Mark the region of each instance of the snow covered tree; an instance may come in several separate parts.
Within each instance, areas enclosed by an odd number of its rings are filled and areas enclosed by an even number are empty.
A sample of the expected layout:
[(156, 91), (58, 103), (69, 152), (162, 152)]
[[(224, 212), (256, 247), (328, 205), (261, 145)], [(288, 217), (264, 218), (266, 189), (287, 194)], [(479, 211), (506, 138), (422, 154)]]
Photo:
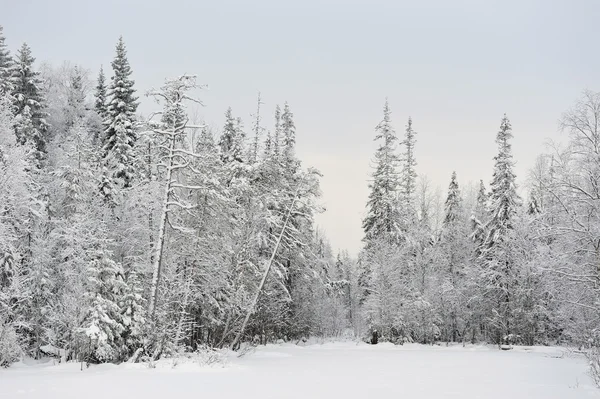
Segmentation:
[(97, 83), (94, 94), (95, 99), (94, 106), (96, 111), (101, 118), (105, 120), (108, 115), (107, 98), (107, 89), (105, 81), (105, 77), (102, 65), (97, 78)]
[(295, 125), (293, 119), (293, 115), (287, 102), (285, 102), (283, 112), (281, 116), (281, 122), (282, 146), (281, 153), (283, 165), (288, 176), (293, 175), (296, 171), (297, 165), (295, 155), (296, 131)]
[(3, 28), (4, 27), (0, 26), (0, 96), (3, 95), (12, 93), (12, 84), (11, 73), (12, 59), (5, 43), (5, 38), (3, 34)]
[(18, 145), (13, 129), (14, 117), (11, 110), (12, 104), (8, 94), (0, 94), (0, 366), (5, 366), (19, 359), (29, 349), (26, 345), (28, 322), (25, 312), (28, 300), (25, 282), (27, 262), (31, 259), (25, 257), (28, 251), (26, 238), (30, 227), (31, 210), (40, 211), (32, 196), (33, 185), (29, 170), (31, 166), (28, 161), (29, 145)]
[(272, 141), (272, 149), (275, 160), (279, 160), (281, 149), (281, 130), (282, 118), (280, 106), (277, 103), (275, 111), (275, 120), (274, 133)]
[(373, 179), (370, 185), (370, 192), (367, 204), (367, 215), (363, 221), (363, 228), (365, 235), (363, 240), (368, 244), (376, 240), (395, 241), (399, 239), (400, 231), (397, 198), (399, 187), (399, 177), (396, 169), (399, 161), (396, 152), (396, 143), (397, 139), (391, 123), (389, 106), (387, 100), (384, 106), (384, 118), (377, 126), (375, 140), (380, 142), (375, 154), (375, 169), (373, 173)]
[(475, 205), (471, 217), (471, 231), (472, 229), (471, 237), (475, 245), (475, 257), (480, 257), (483, 247), (485, 236), (485, 225), (488, 215), (488, 199), (489, 199), (483, 180), (480, 180), (479, 188), (477, 194)]
[(143, 286), (137, 271), (133, 268), (128, 274), (126, 280), (126, 286), (122, 302), (120, 305), (122, 316), (122, 320), (124, 328), (122, 335), (124, 342), (124, 346), (130, 355), (141, 346), (146, 332), (145, 329), (147, 321), (146, 318), (146, 304), (143, 295)]
[(75, 66), (69, 79), (69, 84), (67, 92), (67, 102), (65, 110), (66, 124), (67, 128), (72, 128), (77, 123), (83, 126), (85, 116), (87, 112), (85, 102), (86, 95), (84, 85), (84, 78), (83, 73), (79, 67)]
[(137, 137), (135, 126), (135, 113), (138, 105), (134, 87), (134, 82), (131, 78), (132, 71), (127, 56), (125, 45), (122, 37), (120, 37), (116, 47), (116, 56), (112, 62), (113, 74), (108, 90), (108, 103), (106, 112), (107, 116), (104, 123), (106, 128), (103, 149), (103, 156), (109, 174), (108, 178), (116, 179), (118, 186), (129, 187), (135, 175), (134, 160), (135, 155), (134, 148)]
[(457, 179), (456, 172), (453, 171), (444, 208), (445, 213), (441, 231), (441, 236), (438, 245), (440, 252), (441, 270), (437, 270), (437, 296), (439, 300), (439, 311), (444, 323), (442, 331), (443, 339), (455, 342), (460, 338), (464, 338), (469, 321), (467, 301), (468, 297), (465, 293), (469, 286), (466, 278), (471, 258), (470, 253), (472, 249), (465, 217), (461, 195)]
[(462, 209), (462, 200), (460, 194), (457, 178), (456, 172), (452, 172), (451, 181), (449, 185), (448, 191), (448, 195), (445, 204), (445, 215), (443, 224), (446, 227), (453, 224), (461, 217)]
[(231, 107), (229, 107), (225, 114), (225, 124), (218, 143), (220, 148), (221, 158), (224, 163), (236, 162), (240, 163), (244, 163), (244, 141), (245, 135), (238, 120), (236, 120), (233, 116)]
[(272, 131), (268, 130), (264, 141), (263, 160), (266, 160), (270, 158), (272, 154), (272, 149), (273, 145), (271, 132)]
[(89, 253), (90, 259), (87, 269), (87, 291), (86, 298), (89, 302), (89, 312), (85, 315), (83, 326), (81, 331), (89, 341), (89, 344), (85, 360), (95, 362), (107, 362), (119, 360), (122, 355), (123, 349), (122, 337), (125, 327), (119, 304), (123, 299), (126, 286), (123, 280), (123, 271), (121, 265), (112, 260), (110, 255), (104, 247)]
[(515, 266), (515, 261), (511, 246), (511, 238), (521, 200), (516, 190), (514, 167), (510, 139), (513, 137), (511, 123), (504, 114), (496, 140), (498, 147), (498, 155), (494, 158), (495, 162), (493, 178), (491, 185), (490, 206), (490, 218), (484, 227), (485, 233), (481, 257), (485, 265), (483, 278), (485, 286), (488, 287), (487, 294), (491, 301), (491, 323), (496, 335), (494, 338), (498, 341), (511, 333), (512, 292), (515, 290), (513, 276)]
[(260, 91), (258, 94), (256, 114), (254, 116), (254, 120), (252, 129), (254, 133), (254, 136), (249, 158), (250, 162), (253, 163), (257, 162), (259, 158), (260, 139), (264, 129), (261, 125), (261, 120), (260, 109), (262, 105)]
[(196, 101), (189, 97), (187, 92), (197, 87), (195, 77), (184, 75), (176, 79), (167, 80), (161, 90), (150, 92), (150, 94), (164, 103), (164, 109), (161, 122), (153, 130), (159, 140), (159, 147), (162, 151), (159, 166), (165, 174), (165, 178), (158, 230), (153, 261), (153, 273), (149, 304), (149, 315), (152, 319), (155, 313), (162, 269), (165, 261), (165, 249), (167, 229), (167, 225), (176, 230), (185, 230), (176, 226), (173, 219), (173, 208), (178, 208), (189, 211), (197, 207), (193, 204), (189, 203), (180, 192), (195, 189), (194, 185), (189, 185), (184, 181), (180, 181), (182, 169), (187, 169), (195, 173), (201, 173), (190, 163), (196, 156), (193, 152), (181, 147), (187, 126), (188, 120), (185, 110), (185, 103), (189, 101)]
[[(600, 279), (600, 222), (600, 155), (600, 127), (598, 123), (600, 119), (600, 92), (584, 91), (574, 105), (561, 116), (560, 123), (561, 130), (569, 135), (569, 143), (564, 147), (551, 147), (551, 162), (546, 173), (537, 173), (536, 185), (542, 187), (548, 196), (546, 211), (537, 216), (539, 229), (536, 235), (546, 238), (544, 248), (545, 252), (540, 251), (540, 264), (545, 266), (543, 271), (551, 276), (553, 281), (552, 295), (559, 300), (558, 318), (565, 330), (564, 334), (584, 347), (600, 347), (600, 335), (598, 331), (598, 305), (600, 301), (598, 286)], [(595, 351), (592, 361), (597, 361), (599, 352)]]
[(36, 60), (31, 54), (31, 50), (25, 42), (17, 53), (12, 70), (11, 80), (13, 87), (13, 92), (14, 110), (17, 117), (15, 128), (15, 132), (18, 140), (21, 144), (28, 142), (32, 144), (35, 149), (34, 157), (39, 162), (45, 157), (46, 149), (46, 134), (48, 127), (44, 110), (44, 100), (41, 85), (42, 83), (39, 72), (33, 70), (33, 64)]
[(415, 137), (416, 133), (412, 127), (412, 119), (409, 117), (404, 139), (402, 143), (404, 147), (404, 155), (402, 160), (401, 189), (401, 196), (403, 204), (405, 208), (404, 212), (414, 212), (414, 197), (416, 192), (417, 174), (415, 169), (417, 164), (414, 153), (416, 139)]

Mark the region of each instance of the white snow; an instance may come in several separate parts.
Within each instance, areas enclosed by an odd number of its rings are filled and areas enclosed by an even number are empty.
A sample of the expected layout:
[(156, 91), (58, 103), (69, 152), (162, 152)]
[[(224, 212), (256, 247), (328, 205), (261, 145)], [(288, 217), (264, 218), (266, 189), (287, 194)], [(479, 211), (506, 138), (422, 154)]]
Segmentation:
[(383, 343), (375, 346), (345, 342), (306, 346), (272, 345), (261, 347), (241, 358), (230, 355), (226, 364), (201, 367), (188, 362), (172, 367), (173, 360), (160, 362), (157, 368), (150, 369), (144, 364), (102, 365), (80, 371), (80, 364), (55, 365), (45, 364), (28, 365), (21, 363), (0, 372), (0, 397), (9, 399), (18, 398), (68, 399), (127, 398), (220, 398), (302, 399), (335, 398), (424, 398), (549, 399), (600, 398), (600, 393), (589, 376), (587, 362), (583, 357), (560, 348), (516, 348), (510, 351), (501, 351), (493, 347), (436, 347), (416, 345), (395, 346)]

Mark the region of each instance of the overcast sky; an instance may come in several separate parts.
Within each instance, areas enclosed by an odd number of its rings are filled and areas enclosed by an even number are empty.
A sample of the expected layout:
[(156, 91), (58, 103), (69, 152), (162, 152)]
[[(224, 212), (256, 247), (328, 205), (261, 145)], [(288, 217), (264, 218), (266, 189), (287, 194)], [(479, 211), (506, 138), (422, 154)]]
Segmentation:
[(270, 118), (275, 104), (288, 101), (296, 117), (298, 152), (305, 164), (322, 170), (323, 203), (328, 209), (318, 220), (335, 248), (347, 248), (352, 253), (359, 251), (372, 154), (374, 128), (381, 119), (383, 103), (388, 96), (395, 130), (401, 135), (409, 114), (418, 133), (416, 153), (419, 175), (427, 175), (434, 185), (446, 189), (452, 170), (456, 170), (460, 183), (491, 179), (496, 134), (503, 112), (511, 118), (515, 137), (513, 144), (518, 176), (522, 181), (547, 138), (557, 138), (557, 120), (585, 88), (599, 89), (600, 68), (599, 34), (600, 0), (514, 0), (360, 1), (344, 0), (164, 1), (0, 0), (0, 22), (12, 51), (26, 40), (38, 60), (58, 65), (66, 60), (89, 69), (95, 77), (101, 63), (108, 69), (119, 34), (124, 37), (140, 95), (169, 77), (184, 73), (198, 74), (198, 80), (210, 87), (202, 96), (206, 107), (200, 111), (210, 125), (221, 126), (224, 112), (229, 105), (250, 127), (250, 113), (254, 112), (256, 93), (260, 90)]

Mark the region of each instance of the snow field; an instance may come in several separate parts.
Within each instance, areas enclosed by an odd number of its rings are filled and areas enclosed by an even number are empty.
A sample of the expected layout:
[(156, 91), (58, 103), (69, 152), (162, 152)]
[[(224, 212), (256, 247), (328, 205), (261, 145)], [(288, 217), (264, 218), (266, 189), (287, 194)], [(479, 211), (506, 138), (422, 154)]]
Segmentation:
[(228, 353), (226, 362), (203, 367), (189, 360), (168, 360), (159, 361), (153, 370), (146, 364), (98, 365), (80, 371), (80, 364), (52, 365), (52, 362), (33, 364), (20, 363), (6, 370), (0, 371), (0, 399), (25, 398), (62, 399), (141, 398), (147, 399), (180, 398), (211, 398), (230, 399), (243, 397), (249, 399), (388, 398), (397, 397), (410, 398), (563, 399), (600, 398), (600, 393), (589, 376), (586, 358), (560, 348), (517, 348), (511, 351), (500, 351), (493, 347), (448, 347), (412, 345), (396, 346), (384, 343), (376, 346), (347, 342), (308, 346), (282, 345), (268, 345), (238, 358), (236, 354)]

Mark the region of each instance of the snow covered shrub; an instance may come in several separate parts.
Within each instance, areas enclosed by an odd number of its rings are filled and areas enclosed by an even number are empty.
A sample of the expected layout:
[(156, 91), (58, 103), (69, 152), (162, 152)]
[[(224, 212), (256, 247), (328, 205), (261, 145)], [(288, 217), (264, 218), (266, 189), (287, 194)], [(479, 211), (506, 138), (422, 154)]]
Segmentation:
[(223, 365), (226, 361), (226, 357), (224, 351), (211, 348), (205, 345), (198, 349), (194, 354), (195, 360), (198, 365), (203, 366)]
[(238, 351), (238, 357), (242, 357), (248, 354), (255, 352), (257, 344), (253, 343), (242, 343), (239, 350)]
[(8, 323), (4, 320), (0, 319), (0, 367), (8, 367), (12, 363), (20, 359), (22, 355), (22, 351), (19, 344), (17, 335), (12, 325)]
[(590, 366), (590, 373), (594, 381), (599, 388), (600, 386), (600, 348), (593, 348), (588, 351), (586, 355), (588, 359)]

